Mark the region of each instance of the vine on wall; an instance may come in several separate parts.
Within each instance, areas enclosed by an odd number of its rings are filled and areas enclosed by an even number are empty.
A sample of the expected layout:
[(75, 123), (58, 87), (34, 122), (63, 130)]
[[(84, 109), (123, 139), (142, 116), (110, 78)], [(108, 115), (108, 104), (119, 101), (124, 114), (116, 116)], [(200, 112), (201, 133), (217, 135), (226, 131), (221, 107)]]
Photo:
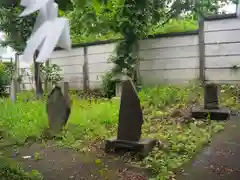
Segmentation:
[(121, 7), (116, 11), (119, 12), (115, 14), (115, 22), (118, 22), (112, 28), (116, 34), (122, 34), (123, 40), (119, 42), (116, 48), (116, 56), (111, 58), (111, 61), (116, 65), (113, 69), (113, 73), (116, 74), (120, 73), (128, 76), (133, 78), (133, 80), (137, 81), (136, 72), (136, 66), (139, 59), (138, 54), (138, 41), (142, 38), (148, 35), (149, 31), (149, 25), (153, 22), (154, 16), (158, 13), (158, 9), (160, 5), (159, 1), (149, 0), (137, 0), (139, 1), (131, 0), (125, 0)]

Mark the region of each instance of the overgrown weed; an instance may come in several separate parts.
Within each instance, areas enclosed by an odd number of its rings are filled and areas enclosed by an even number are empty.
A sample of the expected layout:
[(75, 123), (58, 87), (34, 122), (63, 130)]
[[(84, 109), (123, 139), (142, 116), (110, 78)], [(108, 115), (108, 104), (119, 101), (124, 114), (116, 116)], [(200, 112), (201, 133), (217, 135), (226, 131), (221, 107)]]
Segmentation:
[[(176, 122), (176, 117), (172, 115), (175, 109), (182, 109), (186, 108), (190, 105), (202, 103), (203, 97), (202, 88), (197, 84), (192, 83), (188, 86), (177, 86), (169, 85), (152, 88), (143, 88), (139, 94), (145, 115), (145, 122), (143, 126), (143, 137), (147, 137), (154, 138), (160, 141), (163, 146), (156, 147), (152, 153), (140, 163), (150, 168), (156, 173), (157, 179), (167, 179), (174, 174), (174, 169), (178, 168), (185, 162), (192, 158), (206, 144), (210, 141), (212, 136), (224, 128), (224, 123), (212, 121), (191, 121), (182, 123)], [(84, 151), (89, 149), (84, 148), (89, 145), (106, 139), (111, 137), (116, 136), (117, 128), (118, 114), (120, 102), (117, 98), (108, 101), (99, 99), (95, 101), (82, 100), (75, 95), (73, 97), (72, 109), (68, 124), (60, 136), (62, 136), (61, 140), (56, 141), (59, 145), (73, 148)], [(30, 137), (40, 137), (44, 131), (48, 126), (45, 103), (42, 101), (32, 100), (33, 95), (24, 93), (19, 96), (20, 101), (13, 103), (6, 99), (0, 101), (0, 127), (6, 129), (9, 136), (19, 142), (23, 142)], [(236, 90), (235, 87), (226, 86), (222, 86), (221, 105), (238, 108), (233, 92)]]
[(24, 172), (22, 168), (17, 164), (11, 160), (6, 158), (2, 156), (0, 156), (0, 179), (9, 180), (43, 180), (43, 178), (38, 171), (34, 170), (32, 172), (28, 173)]

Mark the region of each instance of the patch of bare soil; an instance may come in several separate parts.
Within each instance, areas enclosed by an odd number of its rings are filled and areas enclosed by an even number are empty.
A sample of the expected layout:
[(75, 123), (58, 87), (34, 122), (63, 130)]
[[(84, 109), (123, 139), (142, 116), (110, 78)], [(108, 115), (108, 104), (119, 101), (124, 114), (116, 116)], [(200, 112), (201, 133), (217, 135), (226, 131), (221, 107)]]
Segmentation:
[(37, 143), (19, 149), (15, 154), (14, 159), (21, 163), (23, 167), (26, 171), (36, 170), (40, 172), (43, 176), (45, 180), (109, 180), (148, 180), (147, 175), (149, 174), (146, 169), (138, 167), (134, 167), (126, 163), (118, 158), (114, 158), (109, 156), (104, 156), (99, 157), (96, 155), (87, 153), (85, 154), (68, 149), (60, 148), (56, 146)]

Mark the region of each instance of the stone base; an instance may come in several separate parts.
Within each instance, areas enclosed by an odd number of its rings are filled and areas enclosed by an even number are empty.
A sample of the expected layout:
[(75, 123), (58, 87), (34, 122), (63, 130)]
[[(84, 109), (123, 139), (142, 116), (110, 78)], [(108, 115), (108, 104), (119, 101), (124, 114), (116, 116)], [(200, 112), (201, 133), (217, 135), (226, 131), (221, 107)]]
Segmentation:
[(140, 153), (141, 156), (145, 156), (150, 152), (151, 152), (154, 147), (156, 144), (156, 140), (150, 139), (141, 139), (140, 141), (134, 142), (133, 141), (117, 140), (115, 137), (114, 139), (106, 140), (105, 143), (105, 152), (108, 153), (112, 151), (116, 151), (115, 152), (119, 150), (126, 152), (133, 152)]
[(193, 107), (192, 110), (191, 115), (192, 113), (192, 118), (199, 119), (203, 119), (207, 118), (210, 113), (210, 119), (213, 120), (225, 120), (229, 119), (231, 112), (230, 110), (226, 108), (214, 109), (204, 109), (204, 107)]

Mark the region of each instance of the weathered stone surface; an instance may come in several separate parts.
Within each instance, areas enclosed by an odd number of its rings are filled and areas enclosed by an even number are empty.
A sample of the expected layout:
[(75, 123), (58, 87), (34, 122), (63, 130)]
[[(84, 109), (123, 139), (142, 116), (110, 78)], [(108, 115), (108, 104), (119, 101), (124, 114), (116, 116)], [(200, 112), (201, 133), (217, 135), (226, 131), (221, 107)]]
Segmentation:
[(143, 157), (147, 156), (149, 152), (153, 149), (156, 144), (156, 140), (152, 139), (141, 139), (138, 141), (131, 141), (119, 140), (112, 138), (114, 139), (106, 140), (105, 145), (105, 152), (110, 153), (108, 152), (115, 151), (129, 151), (139, 153), (140, 156)]
[(138, 97), (136, 89), (131, 80), (123, 80), (122, 85), (121, 102), (119, 116), (118, 131), (117, 138), (113, 138), (105, 141), (105, 152), (109, 153), (109, 152), (113, 151), (115, 152), (119, 150), (122, 151), (126, 152), (128, 151), (135, 152), (139, 153), (140, 156), (145, 157), (153, 148), (156, 144), (156, 140), (152, 139), (142, 139), (141, 136), (141, 132), (143, 121), (143, 115), (140, 103), (140, 99)]
[(218, 103), (219, 105), (218, 98), (219, 94), (219, 90), (218, 88), (219, 86), (215, 84), (206, 84), (204, 88), (204, 108), (207, 109), (217, 109), (219, 108)]
[(131, 80), (127, 80), (122, 82), (122, 87), (121, 102), (119, 116), (118, 133), (117, 138), (118, 140), (135, 141), (139, 141), (139, 140), (141, 136), (141, 129), (143, 122), (143, 116), (139, 98), (138, 97), (137, 92)]
[(199, 119), (205, 119), (209, 117), (212, 120), (216, 120), (220, 121), (227, 120), (230, 118), (230, 114), (231, 114), (230, 110), (226, 108), (216, 109), (206, 109), (203, 107), (197, 106), (199, 107), (193, 107), (192, 110), (192, 118)]
[(58, 132), (65, 126), (68, 120), (70, 113), (70, 105), (68, 99), (69, 98), (64, 97), (64, 96), (60, 87), (56, 86), (49, 95), (47, 105), (47, 109), (49, 124), (50, 130), (57, 133)]
[(203, 107), (199, 106), (197, 107), (193, 107), (191, 113), (192, 118), (199, 119), (204, 119), (209, 118), (212, 120), (226, 120), (230, 118), (230, 110), (226, 108), (219, 108), (219, 103), (218, 99), (219, 93), (219, 85), (215, 84), (206, 84), (204, 88), (204, 105)]

